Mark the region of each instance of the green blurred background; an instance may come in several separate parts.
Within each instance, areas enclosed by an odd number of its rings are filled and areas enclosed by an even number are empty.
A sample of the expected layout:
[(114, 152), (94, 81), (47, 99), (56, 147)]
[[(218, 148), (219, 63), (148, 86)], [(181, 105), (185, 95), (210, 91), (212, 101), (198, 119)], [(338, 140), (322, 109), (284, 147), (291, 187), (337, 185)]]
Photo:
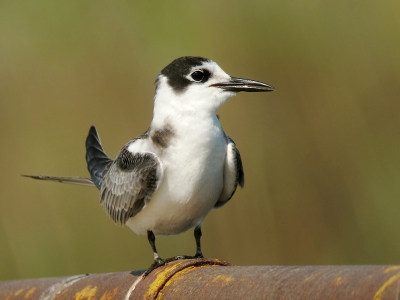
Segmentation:
[[(152, 263), (152, 253), (146, 237), (136, 235), (127, 228), (115, 226), (101, 209), (97, 189), (28, 180), (18, 174), (67, 175), (87, 176), (84, 142), (90, 125), (97, 125), (106, 152), (113, 158), (126, 141), (146, 130), (152, 117), (154, 82), (159, 71), (174, 59), (184, 55), (199, 55), (213, 59), (230, 75), (263, 81), (274, 86), (277, 91), (266, 94), (240, 94), (227, 102), (219, 111), (223, 128), (236, 142), (241, 152), (246, 176), (246, 184), (224, 208), (209, 213), (203, 225), (203, 251), (206, 256), (219, 258), (238, 265), (379, 264), (399, 264), (400, 257), (400, 2), (396, 0), (380, 1), (206, 1), (47, 1), (0, 1), (0, 166), (0, 280), (145, 269)], [(178, 236), (157, 238), (157, 246), (162, 257), (195, 253), (195, 244), (191, 231)]]

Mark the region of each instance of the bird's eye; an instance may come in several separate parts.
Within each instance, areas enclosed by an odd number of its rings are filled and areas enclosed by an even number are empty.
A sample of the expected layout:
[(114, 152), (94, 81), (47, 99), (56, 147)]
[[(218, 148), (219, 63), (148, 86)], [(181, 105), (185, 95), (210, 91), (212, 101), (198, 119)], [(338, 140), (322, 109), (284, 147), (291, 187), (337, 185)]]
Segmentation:
[(198, 70), (194, 72), (190, 75), (193, 80), (197, 82), (201, 82), (203, 80), (204, 76), (204, 72)]

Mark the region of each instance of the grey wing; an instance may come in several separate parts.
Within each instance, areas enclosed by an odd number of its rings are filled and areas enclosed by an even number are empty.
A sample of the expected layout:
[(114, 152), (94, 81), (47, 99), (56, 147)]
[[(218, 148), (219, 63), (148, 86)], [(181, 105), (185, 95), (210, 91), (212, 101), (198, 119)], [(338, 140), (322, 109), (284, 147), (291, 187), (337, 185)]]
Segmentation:
[(219, 199), (213, 208), (218, 208), (222, 206), (228, 202), (231, 198), (235, 192), (238, 184), (243, 188), (244, 186), (244, 175), (242, 163), (240, 154), (238, 149), (236, 145), (231, 138), (227, 136), (228, 143), (227, 148), (225, 161), (224, 168), (224, 184), (222, 192)]
[(162, 178), (163, 172), (162, 164), (158, 157), (153, 153), (149, 152), (133, 153), (128, 150), (126, 145), (120, 152), (115, 160), (111, 165), (108, 171), (104, 176), (100, 191), (101, 195), (101, 199), (100, 203), (116, 224), (125, 224), (128, 219), (135, 216), (150, 200), (153, 194), (157, 189)]

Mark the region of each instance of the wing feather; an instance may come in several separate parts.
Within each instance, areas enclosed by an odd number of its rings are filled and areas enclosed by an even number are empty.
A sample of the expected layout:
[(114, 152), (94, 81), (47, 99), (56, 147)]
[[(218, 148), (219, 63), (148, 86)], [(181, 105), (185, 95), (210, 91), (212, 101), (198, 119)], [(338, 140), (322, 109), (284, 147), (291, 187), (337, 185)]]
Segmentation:
[(101, 199), (100, 204), (103, 206), (115, 223), (120, 224), (125, 224), (128, 219), (135, 216), (150, 200), (153, 194), (156, 190), (162, 178), (163, 171), (161, 161), (154, 153), (148, 152), (133, 153), (128, 150), (127, 144), (120, 152), (115, 160), (110, 166), (108, 171), (104, 176), (101, 188)]
[(228, 135), (227, 137), (228, 143), (225, 161), (224, 170), (224, 185), (223, 190), (219, 199), (213, 208), (218, 208), (222, 206), (228, 202), (232, 197), (235, 192), (238, 184), (243, 188), (244, 186), (244, 175), (241, 157), (238, 149), (236, 145), (232, 139)]

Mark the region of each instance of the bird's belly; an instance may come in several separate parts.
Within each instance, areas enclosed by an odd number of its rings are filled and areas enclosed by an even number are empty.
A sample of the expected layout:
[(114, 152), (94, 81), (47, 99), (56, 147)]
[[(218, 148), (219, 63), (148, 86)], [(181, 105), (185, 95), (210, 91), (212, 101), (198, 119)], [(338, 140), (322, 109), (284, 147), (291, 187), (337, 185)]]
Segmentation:
[[(207, 213), (212, 209), (213, 205), (202, 205), (202, 207), (197, 209), (191, 202), (183, 203), (176, 202), (175, 200), (165, 199), (161, 199), (164, 205), (155, 206), (150, 204), (138, 214), (134, 217), (128, 220), (126, 224), (129, 227), (138, 234), (146, 234), (149, 229), (156, 235), (167, 235), (178, 234), (187, 230), (201, 223)], [(197, 201), (194, 198), (192, 202)]]
[(222, 142), (218, 147), (213, 147), (208, 155), (198, 155), (195, 157), (182, 157), (182, 153), (177, 151), (176, 153), (181, 153), (179, 157), (171, 157), (171, 161), (164, 161), (164, 177), (158, 189), (144, 209), (135, 216), (127, 221), (126, 225), (138, 234), (146, 234), (148, 230), (152, 230), (155, 235), (168, 235), (181, 233), (196, 225), (200, 224), (206, 215), (214, 206), (221, 194), (223, 186), (223, 169), (225, 157), (225, 146)]

